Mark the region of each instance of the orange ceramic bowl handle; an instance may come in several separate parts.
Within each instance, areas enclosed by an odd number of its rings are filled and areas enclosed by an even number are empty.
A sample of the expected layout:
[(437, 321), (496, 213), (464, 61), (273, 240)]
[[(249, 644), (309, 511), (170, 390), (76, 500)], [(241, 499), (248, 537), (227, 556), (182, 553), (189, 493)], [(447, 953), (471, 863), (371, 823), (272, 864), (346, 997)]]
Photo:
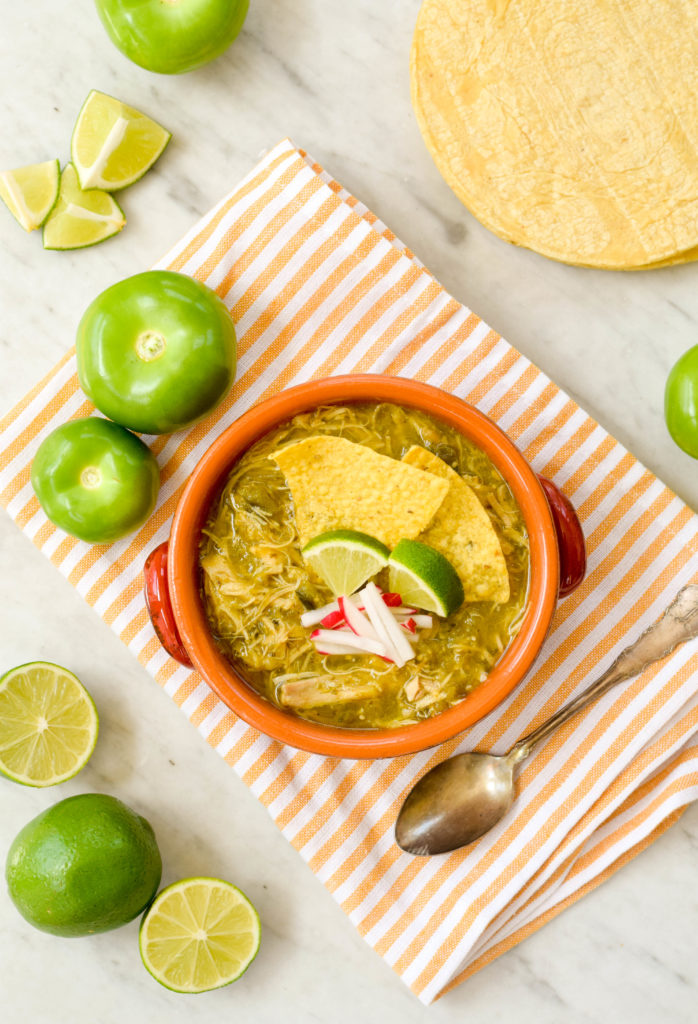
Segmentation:
[(559, 597), (564, 597), (573, 591), (583, 581), (586, 571), (586, 552), (584, 535), (578, 516), (571, 502), (553, 482), (538, 474), (539, 481), (546, 495), (553, 520), (559, 549), (560, 569)]
[(170, 598), (167, 574), (168, 541), (165, 541), (152, 551), (146, 560), (144, 569), (145, 585), (145, 600), (152, 624), (160, 642), (169, 655), (185, 666), (191, 667), (192, 663), (179, 635)]

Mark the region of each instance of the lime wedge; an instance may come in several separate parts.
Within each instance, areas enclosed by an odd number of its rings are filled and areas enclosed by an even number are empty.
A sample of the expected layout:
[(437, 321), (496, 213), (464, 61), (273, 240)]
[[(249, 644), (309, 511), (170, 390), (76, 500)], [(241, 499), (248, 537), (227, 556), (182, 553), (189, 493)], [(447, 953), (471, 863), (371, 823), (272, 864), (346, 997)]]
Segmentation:
[(17, 783), (38, 787), (46, 787), (68, 780), (83, 768), (92, 754), (98, 734), (98, 715), (90, 695), (74, 674), (55, 664), (35, 661), (10, 670), (0, 680), (0, 772)]
[(58, 159), (26, 166), (12, 170), (0, 172), (0, 196), (12, 214), (22, 227), (28, 232), (34, 230), (42, 225), (55, 205), (58, 197), (60, 176), (60, 165)]
[(461, 581), (451, 562), (436, 550), (418, 541), (403, 539), (396, 546), (389, 558), (389, 591), (400, 593), (403, 603), (446, 617), (451, 614), (463, 603), (464, 593)]
[(80, 185), (84, 189), (100, 188), (112, 191), (124, 188), (141, 178), (161, 154), (172, 135), (156, 122), (135, 109), (110, 96), (94, 90), (88, 96), (77, 119), (71, 142), (71, 158), (77, 173)]
[(314, 538), (302, 550), (303, 557), (321, 579), (325, 581), (335, 595), (351, 595), (388, 564), (389, 550), (380, 541), (360, 531), (346, 530), (327, 531)]
[(164, 986), (176, 992), (199, 993), (222, 987), (238, 979), (256, 956), (260, 943), (261, 928), (258, 913), (244, 894), (230, 883), (213, 878), (200, 877), (184, 879), (164, 889), (152, 903), (141, 924), (139, 942), (143, 963), (153, 977)]
[(43, 241), (45, 249), (67, 250), (92, 246), (118, 233), (124, 227), (126, 220), (118, 204), (108, 193), (98, 190), (84, 191), (80, 189), (74, 167), (70, 163), (64, 168), (61, 178), (59, 196), (55, 207), (44, 224)]

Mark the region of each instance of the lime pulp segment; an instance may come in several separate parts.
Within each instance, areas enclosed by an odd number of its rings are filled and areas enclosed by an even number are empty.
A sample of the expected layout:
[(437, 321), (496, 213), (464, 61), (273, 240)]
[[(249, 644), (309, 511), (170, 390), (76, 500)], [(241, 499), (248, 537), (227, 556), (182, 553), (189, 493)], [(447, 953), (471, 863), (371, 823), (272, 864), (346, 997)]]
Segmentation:
[(59, 194), (60, 166), (58, 159), (6, 171), (0, 173), (0, 196), (20, 225), (29, 232), (41, 226), (55, 205)]
[(36, 662), (17, 667), (0, 678), (0, 772), (15, 781), (29, 786), (44, 787), (54, 785), (72, 777), (87, 763), (94, 749), (98, 732), (98, 716), (93, 701), (85, 688), (71, 672), (52, 663)]
[(304, 547), (302, 553), (306, 561), (327, 584), (336, 596), (352, 594), (388, 564), (389, 550), (378, 540), (359, 531), (337, 530), (324, 533), (315, 538)]
[(78, 116), (71, 142), (71, 157), (81, 188), (87, 190), (98, 188), (113, 191), (124, 188), (141, 178), (159, 157), (170, 140), (171, 134), (156, 122), (139, 111), (106, 94), (93, 90), (89, 95)]
[(83, 191), (79, 185), (76, 172), (71, 163), (64, 168), (61, 178), (58, 200), (43, 228), (43, 244), (46, 249), (64, 250), (82, 248), (94, 245), (118, 233), (124, 227), (126, 220), (120, 208), (111, 195), (100, 190)]
[(197, 993), (219, 988), (236, 980), (248, 967), (259, 949), (261, 930), (259, 917), (254, 907), (241, 891), (229, 883), (218, 879), (201, 877), (182, 880), (163, 890), (156, 898), (142, 921), (139, 940), (141, 956), (147, 969), (156, 980), (169, 989), (185, 993)]

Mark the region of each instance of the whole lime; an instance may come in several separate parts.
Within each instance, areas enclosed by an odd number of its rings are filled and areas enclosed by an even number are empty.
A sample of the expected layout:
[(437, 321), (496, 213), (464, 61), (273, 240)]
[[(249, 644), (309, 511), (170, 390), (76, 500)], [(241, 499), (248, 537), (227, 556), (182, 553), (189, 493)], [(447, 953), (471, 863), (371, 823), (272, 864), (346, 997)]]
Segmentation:
[(10, 847), (6, 865), (6, 877), (10, 896), (22, 916), (36, 928), (61, 936), (81, 936), (109, 930), (124, 925), (140, 914), (154, 898), (161, 878), (162, 861), (153, 830), (148, 822), (115, 797), (102, 794), (82, 794), (62, 800), (34, 818), (21, 830)]

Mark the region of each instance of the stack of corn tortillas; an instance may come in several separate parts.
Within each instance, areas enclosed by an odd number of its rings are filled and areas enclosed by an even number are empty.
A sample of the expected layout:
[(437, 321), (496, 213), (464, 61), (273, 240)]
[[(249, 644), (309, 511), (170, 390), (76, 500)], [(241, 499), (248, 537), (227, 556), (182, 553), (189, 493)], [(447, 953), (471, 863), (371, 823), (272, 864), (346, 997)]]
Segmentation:
[(415, 33), (411, 61), (413, 103), (424, 139), (441, 173), (462, 201), (483, 224), (507, 240), (567, 263), (612, 269), (639, 269), (684, 262), (698, 258), (698, 0), (423, 0)]

